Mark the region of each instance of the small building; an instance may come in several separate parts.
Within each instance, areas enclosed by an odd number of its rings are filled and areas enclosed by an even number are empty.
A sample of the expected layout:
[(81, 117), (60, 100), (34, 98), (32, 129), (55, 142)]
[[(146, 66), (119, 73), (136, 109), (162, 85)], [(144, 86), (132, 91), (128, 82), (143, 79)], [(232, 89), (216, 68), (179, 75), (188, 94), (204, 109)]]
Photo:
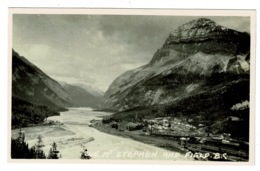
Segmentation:
[(114, 121), (109, 125), (113, 128), (118, 129), (119, 126), (117, 122)]
[(162, 120), (163, 124), (168, 124), (168, 120), (166, 119), (164, 119)]
[(187, 143), (189, 139), (184, 137), (181, 137), (180, 140), (180, 144), (182, 147), (186, 147), (187, 145)]
[(143, 126), (141, 124), (137, 123), (136, 123), (131, 122), (127, 123), (126, 129), (130, 131), (143, 129)]
[(148, 124), (154, 125), (154, 124), (158, 122), (155, 120), (150, 120), (149, 119)]
[(213, 140), (223, 140), (224, 138), (225, 137), (221, 134), (212, 134), (210, 135)]

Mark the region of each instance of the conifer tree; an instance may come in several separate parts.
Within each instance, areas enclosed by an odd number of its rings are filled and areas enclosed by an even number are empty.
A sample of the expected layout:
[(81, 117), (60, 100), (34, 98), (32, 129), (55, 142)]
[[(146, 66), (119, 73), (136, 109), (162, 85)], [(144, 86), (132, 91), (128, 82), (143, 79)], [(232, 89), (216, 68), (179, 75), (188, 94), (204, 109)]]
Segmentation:
[[(52, 148), (51, 146), (48, 156), (48, 159), (59, 159), (59, 154), (58, 156), (59, 152), (57, 149), (57, 145), (54, 141), (52, 145), (51, 144)], [(60, 156), (61, 158), (61, 153)]]
[(20, 159), (31, 158), (32, 154), (31, 156), (30, 150), (27, 143), (25, 141), (25, 134), (22, 130), (21, 128), (18, 134), (18, 138), (15, 139), (11, 139), (11, 158), (16, 159)]
[(35, 154), (36, 154), (35, 158), (38, 159), (46, 159), (45, 152), (44, 154), (43, 147), (46, 145), (43, 144), (42, 137), (40, 134), (37, 138), (38, 140), (36, 145), (35, 146)]

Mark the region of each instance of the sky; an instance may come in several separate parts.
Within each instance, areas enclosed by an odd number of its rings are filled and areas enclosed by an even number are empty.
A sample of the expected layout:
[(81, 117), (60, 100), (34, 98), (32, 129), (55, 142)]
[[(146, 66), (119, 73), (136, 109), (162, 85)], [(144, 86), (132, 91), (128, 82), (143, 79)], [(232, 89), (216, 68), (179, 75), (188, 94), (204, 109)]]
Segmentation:
[[(95, 86), (105, 92), (113, 81), (120, 75), (129, 70), (139, 67), (148, 63), (157, 49), (161, 48), (169, 34), (179, 26), (199, 17), (183, 16), (149, 16), (95, 15), (64, 15), (58, 14), (54, 15), (46, 14), (13, 14), (13, 23), (12, 48), (37, 66), (44, 72), (51, 77), (59, 81), (63, 81), (69, 83), (83, 83)], [(243, 32), (250, 32), (250, 21), (248, 17), (202, 17), (208, 18), (223, 26)]]

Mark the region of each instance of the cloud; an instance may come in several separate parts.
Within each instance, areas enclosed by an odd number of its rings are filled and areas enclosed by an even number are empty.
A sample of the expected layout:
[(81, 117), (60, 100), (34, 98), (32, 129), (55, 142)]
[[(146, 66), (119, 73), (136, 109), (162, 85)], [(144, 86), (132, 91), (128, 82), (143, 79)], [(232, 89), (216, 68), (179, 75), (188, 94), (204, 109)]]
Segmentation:
[(208, 17), (210, 18), (214, 20), (214, 21), (220, 25), (222, 25), (231, 29), (234, 29), (241, 32), (246, 32), (250, 33), (250, 18), (248, 17), (241, 17), (243, 16), (239, 17), (231, 16), (229, 17)]

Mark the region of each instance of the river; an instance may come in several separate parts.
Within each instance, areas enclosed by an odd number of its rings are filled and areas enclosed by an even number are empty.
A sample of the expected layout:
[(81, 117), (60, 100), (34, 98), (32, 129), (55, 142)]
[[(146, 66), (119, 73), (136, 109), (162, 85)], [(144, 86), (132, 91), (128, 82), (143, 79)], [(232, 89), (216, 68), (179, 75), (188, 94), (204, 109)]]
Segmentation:
[[(186, 158), (178, 153), (173, 152), (160, 148), (129, 139), (115, 136), (101, 132), (92, 127), (89, 127), (88, 124), (91, 120), (96, 119), (101, 119), (100, 115), (101, 116), (105, 116), (110, 115), (110, 113), (93, 111), (91, 108), (69, 108), (69, 111), (63, 112), (60, 113), (60, 116), (53, 116), (46, 119), (48, 120), (57, 121), (63, 124), (50, 125), (46, 126), (40, 126), (24, 128), (26, 142), (28, 143), (30, 147), (37, 143), (37, 136), (41, 135), (44, 145), (45, 143), (44, 151), (46, 155), (47, 155), (51, 146), (52, 142), (56, 142), (58, 146), (58, 150), (60, 151), (62, 159), (79, 159), (83, 148), (87, 148), (89, 153), (93, 159), (109, 159), (125, 160), (123, 159), (132, 160), (187, 160)], [(18, 137), (18, 130), (12, 130), (12, 137)]]

